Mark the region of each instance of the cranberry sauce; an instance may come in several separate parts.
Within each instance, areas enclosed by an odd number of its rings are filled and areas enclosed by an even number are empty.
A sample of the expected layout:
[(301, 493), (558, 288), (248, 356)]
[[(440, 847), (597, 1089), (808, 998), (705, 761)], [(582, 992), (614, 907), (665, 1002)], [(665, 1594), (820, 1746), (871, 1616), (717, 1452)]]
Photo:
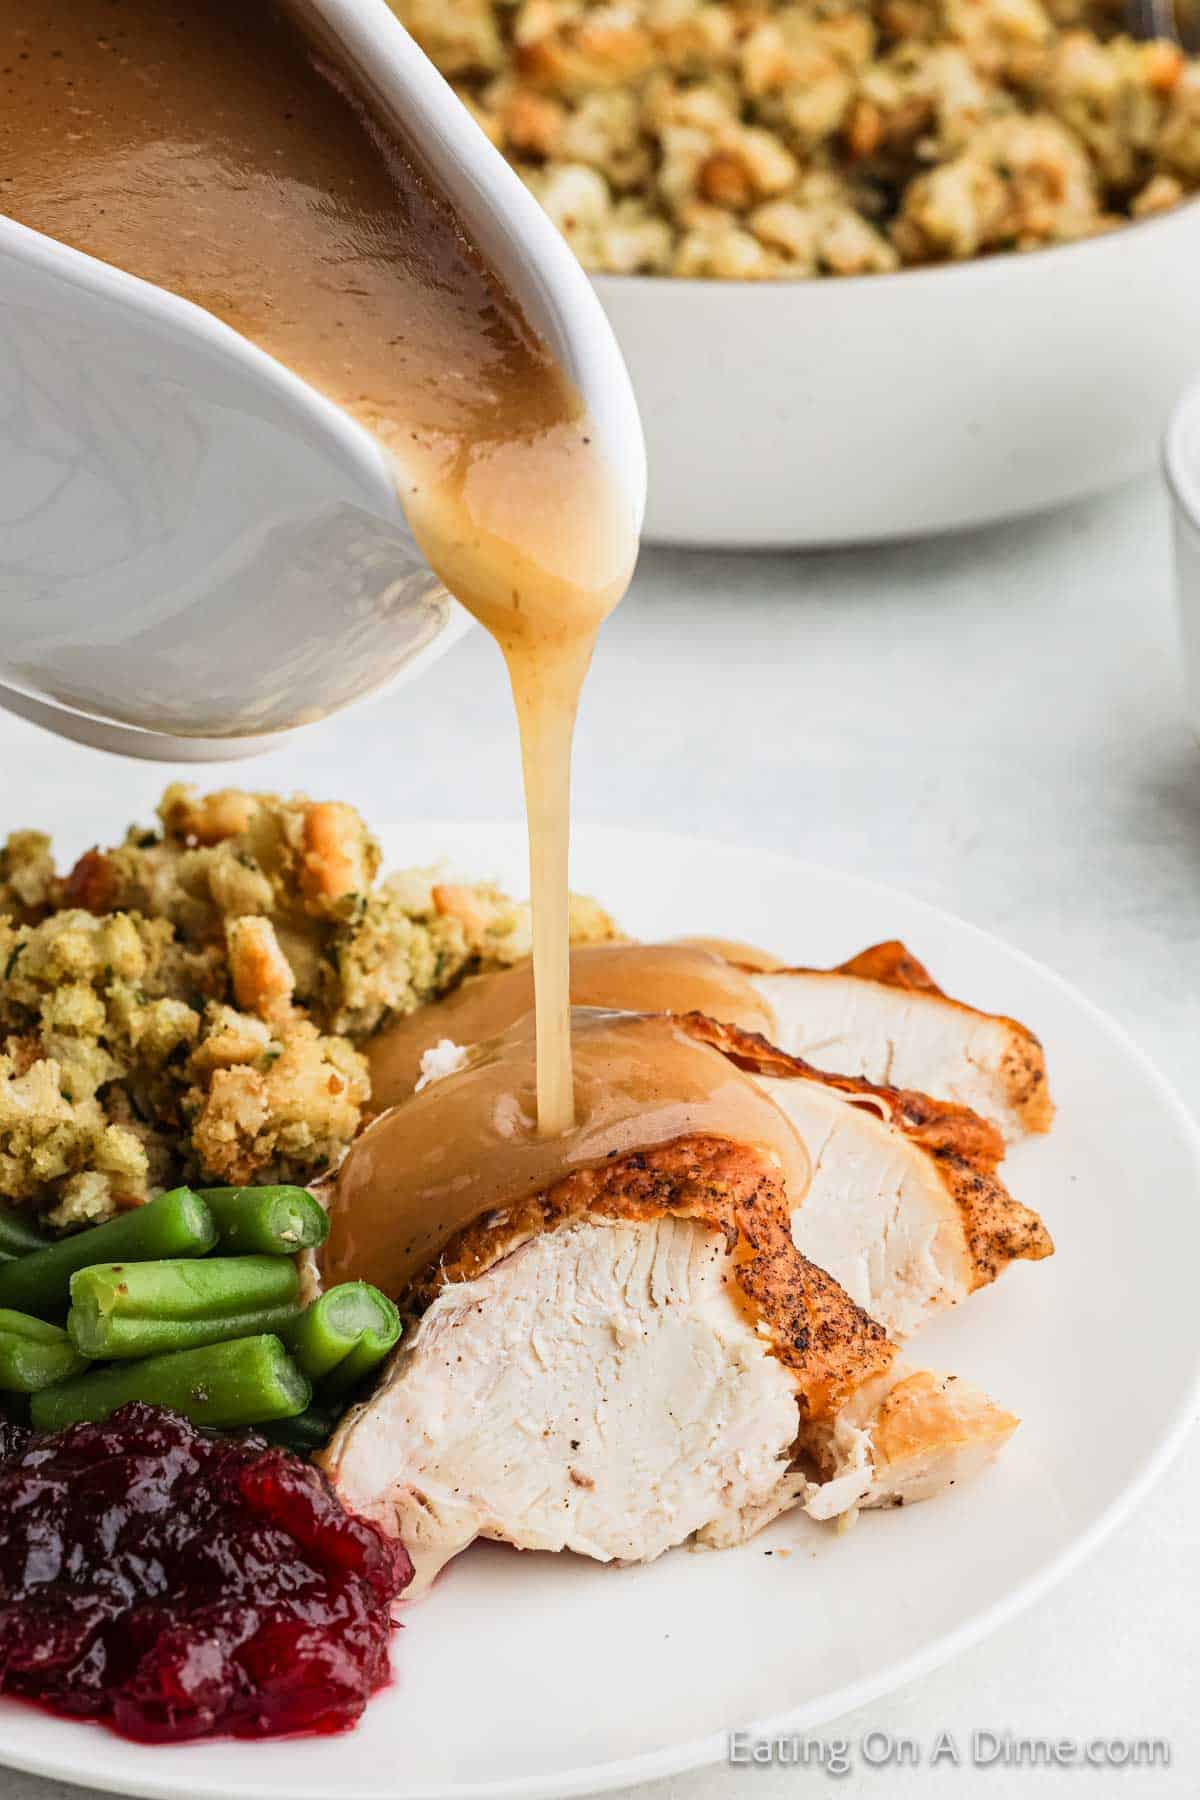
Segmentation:
[(321, 1472), (298, 1458), (251, 1438), (205, 1437), (178, 1414), (132, 1403), (101, 1424), (81, 1424), (44, 1437), (0, 1423), (0, 1689), (41, 1702), (58, 1713), (107, 1720), (126, 1737), (158, 1742), (221, 1734), (249, 1737), (348, 1728), (387, 1678), (391, 1604), (412, 1577), (404, 1548), (343, 1509)]

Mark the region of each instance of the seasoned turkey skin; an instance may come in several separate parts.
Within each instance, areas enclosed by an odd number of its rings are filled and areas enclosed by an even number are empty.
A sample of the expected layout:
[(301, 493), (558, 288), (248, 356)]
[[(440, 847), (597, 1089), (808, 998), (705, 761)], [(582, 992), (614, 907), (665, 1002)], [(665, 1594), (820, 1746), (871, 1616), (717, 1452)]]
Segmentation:
[(777, 1025), (771, 1037), (779, 1048), (829, 1069), (861, 1076), (878, 1084), (914, 1090), (965, 1106), (995, 1124), (1008, 1142), (1049, 1129), (1054, 1114), (1042, 1045), (1029, 1029), (1010, 1017), (985, 1013), (945, 994), (919, 960), (897, 939), (873, 946), (836, 968), (751, 972), (750, 979), (773, 1011)]
[(795, 1243), (895, 1338), (908, 1337), (931, 1317), (996, 1279), (1013, 1260), (1040, 1260), (1054, 1252), (1052, 1238), (1038, 1214), (1013, 1198), (995, 1172), (1005, 1146), (996, 1128), (967, 1109), (914, 1092), (873, 1084), (861, 1078), (829, 1075), (751, 1034), (691, 1013), (679, 1023), (753, 1076), (795, 1125), (811, 1156), (812, 1185), (791, 1218)]
[(731, 1262), (730, 1283), (756, 1328), (794, 1378), (803, 1412), (824, 1418), (865, 1381), (889, 1367), (896, 1352), (883, 1327), (851, 1301), (832, 1277), (797, 1250), (792, 1236), (789, 1199), (773, 1159), (753, 1147), (699, 1135), (572, 1174), (499, 1215), (492, 1214), (451, 1238), (433, 1274), (411, 1298), (426, 1303), (449, 1284), (471, 1279), (534, 1237), (582, 1219), (641, 1222), (667, 1216), (694, 1220), (721, 1237)]
[[(529, 1549), (572, 1550), (605, 1561), (645, 1561), (688, 1539), (718, 1547), (739, 1542), (799, 1502), (823, 1518), (903, 1491), (910, 1470), (874, 1463), (871, 1438), (897, 1380), (897, 1350), (884, 1331), (791, 1241), (789, 1199), (770, 1155), (714, 1136), (696, 1136), (566, 1177), (545, 1191), (461, 1231), (407, 1302), (424, 1309), (371, 1399), (346, 1416), (322, 1458), (344, 1502), (402, 1537), (415, 1561), (418, 1590), (477, 1536)], [(925, 1447), (914, 1497), (938, 1484), (939, 1446), (935, 1430)], [(999, 1443), (984, 1402), (974, 1436)], [(956, 1469), (962, 1461), (959, 1431), (948, 1439), (944, 1459)]]

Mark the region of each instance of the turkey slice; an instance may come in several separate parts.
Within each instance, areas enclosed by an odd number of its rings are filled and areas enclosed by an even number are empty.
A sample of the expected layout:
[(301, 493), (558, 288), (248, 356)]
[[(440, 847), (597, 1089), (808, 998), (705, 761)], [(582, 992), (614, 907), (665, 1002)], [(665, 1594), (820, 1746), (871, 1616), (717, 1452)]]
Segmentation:
[(1038, 1260), (1053, 1253), (1052, 1238), (1039, 1216), (1014, 1198), (995, 1173), (1004, 1146), (995, 1128), (966, 1109), (853, 1077), (829, 1075), (749, 1034), (691, 1013), (679, 1023), (724, 1053), (754, 1077), (796, 1127), (813, 1164), (810, 1187), (791, 1217), (795, 1242), (804, 1254), (833, 1276), (850, 1297), (895, 1338), (908, 1337), (929, 1318), (992, 1281), (1015, 1259)]
[(1049, 1129), (1053, 1115), (1042, 1046), (1032, 1032), (1011, 1018), (980, 1011), (947, 996), (901, 942), (878, 944), (834, 969), (799, 968), (749, 972), (749, 979), (772, 1010), (775, 1023), (768, 1035), (778, 1047), (827, 1069), (860, 1076), (881, 1085), (912, 1089), (968, 1107), (997, 1125), (1008, 1142)]
[(953, 1417), (930, 1408), (903, 1432), (912, 1407), (888, 1398), (923, 1377), (903, 1374), (887, 1334), (791, 1241), (788, 1200), (775, 1159), (754, 1147), (697, 1135), (576, 1173), (460, 1232), (409, 1300), (424, 1310), (369, 1401), (348, 1413), (323, 1456), (325, 1467), (344, 1502), (404, 1539), (422, 1586), (478, 1536), (528, 1549), (571, 1550), (603, 1561), (644, 1562), (687, 1540), (716, 1546), (740, 1542), (780, 1513), (800, 1503), (822, 1518), (900, 1497), (922, 1498), (995, 1453), (1017, 1422), (982, 1397)]

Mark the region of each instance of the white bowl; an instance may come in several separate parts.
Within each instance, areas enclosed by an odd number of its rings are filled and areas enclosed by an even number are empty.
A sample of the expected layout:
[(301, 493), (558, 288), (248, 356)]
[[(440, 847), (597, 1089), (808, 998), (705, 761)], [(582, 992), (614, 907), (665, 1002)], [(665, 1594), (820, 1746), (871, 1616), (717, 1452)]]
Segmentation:
[(1200, 735), (1200, 381), (1187, 388), (1173, 412), (1164, 441), (1164, 463), (1173, 507), (1176, 587), (1188, 704), (1194, 728)]
[(896, 274), (796, 282), (750, 283), (603, 276), (596, 284), (631, 372), (647, 435), (651, 477), (645, 536), (660, 543), (743, 547), (832, 545), (899, 538), (963, 527), (1038, 510), (1114, 485), (1151, 466), (1174, 397), (1200, 366), (1200, 204), (1193, 204), (1080, 244)]

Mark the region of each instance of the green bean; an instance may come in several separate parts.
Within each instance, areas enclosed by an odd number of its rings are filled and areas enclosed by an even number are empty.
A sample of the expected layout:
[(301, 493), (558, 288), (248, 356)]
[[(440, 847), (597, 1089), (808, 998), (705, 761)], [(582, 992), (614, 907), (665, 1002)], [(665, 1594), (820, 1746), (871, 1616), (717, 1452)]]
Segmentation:
[(87, 1367), (87, 1358), (80, 1354), (62, 1329), (41, 1319), (8, 1309), (0, 1309), (0, 1389), (23, 1394), (30, 1394), (77, 1375)]
[(323, 1448), (335, 1429), (340, 1413), (337, 1407), (314, 1403), (294, 1418), (267, 1423), (262, 1428), (263, 1434), (271, 1443), (299, 1454), (309, 1454)]
[(88, 1357), (125, 1359), (199, 1347), (224, 1340), (276, 1332), (300, 1313), (296, 1300), (300, 1280), (293, 1258), (274, 1255), (91, 1265), (72, 1276), (67, 1329), (77, 1348)]
[(115, 1261), (144, 1262), (166, 1257), (203, 1256), (216, 1242), (216, 1226), (208, 1207), (187, 1188), (177, 1188), (108, 1222), (64, 1238), (39, 1251), (0, 1266), (0, 1304), (43, 1316), (63, 1315), (68, 1308), (71, 1276), (88, 1265)]
[(36, 1230), (21, 1213), (0, 1208), (0, 1257), (19, 1258), (44, 1248), (52, 1241)]
[(231, 1429), (300, 1415), (311, 1399), (311, 1387), (275, 1335), (266, 1334), (97, 1369), (35, 1395), (31, 1404), (31, 1420), (36, 1431), (53, 1431), (76, 1422), (101, 1420), (126, 1403), (139, 1400), (181, 1412), (200, 1427)]
[(199, 1189), (201, 1198), (210, 1206), (217, 1224), (222, 1250), (236, 1253), (288, 1254), (322, 1245), (329, 1231), (329, 1218), (317, 1200), (304, 1188), (288, 1185)]
[(400, 1337), (401, 1325), (397, 1308), (381, 1291), (359, 1280), (334, 1286), (311, 1305), (283, 1335), (304, 1373), (317, 1385), (323, 1398), (347, 1393), (386, 1357)]

